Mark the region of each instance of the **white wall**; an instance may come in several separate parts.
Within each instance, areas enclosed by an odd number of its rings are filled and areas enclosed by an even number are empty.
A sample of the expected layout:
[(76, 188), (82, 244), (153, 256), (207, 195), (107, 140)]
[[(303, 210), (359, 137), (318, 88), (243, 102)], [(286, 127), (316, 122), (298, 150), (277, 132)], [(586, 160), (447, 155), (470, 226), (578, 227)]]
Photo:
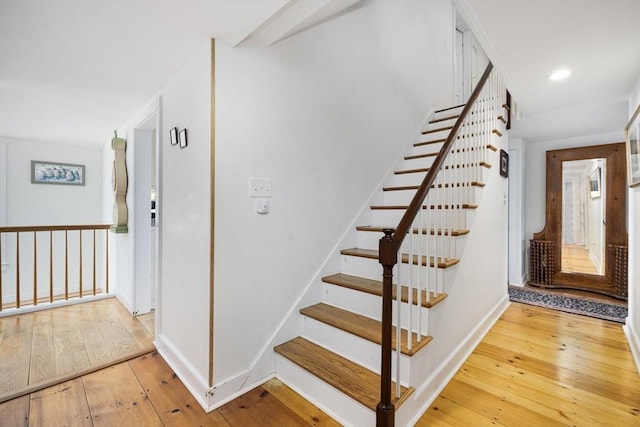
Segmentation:
[[(628, 199), (629, 208), (628, 215), (629, 247), (629, 292), (628, 299), (629, 315), (625, 327), (625, 331), (634, 355), (638, 372), (640, 372), (640, 258), (640, 187), (629, 188)], [(628, 113), (629, 119), (640, 104), (640, 76), (629, 98)]]
[(525, 160), (526, 141), (519, 139), (509, 139), (508, 143), (509, 165), (508, 194), (509, 194), (508, 233), (508, 244), (509, 248), (508, 253), (509, 262), (508, 277), (509, 284), (519, 286), (524, 286), (527, 280), (526, 276), (527, 252), (528, 242), (525, 238), (525, 217), (526, 207), (524, 195), (526, 194), (525, 185), (526, 158)]
[[(160, 146), (161, 172), (158, 222), (161, 232), (159, 237), (162, 250), (160, 257), (161, 286), (159, 290), (156, 315), (162, 329), (156, 333), (156, 346), (203, 406), (207, 406), (205, 393), (209, 390), (209, 348), (210, 336), (209, 305), (210, 230), (211, 120), (211, 47), (208, 39), (194, 58), (161, 91), (161, 112)], [(169, 144), (169, 128), (188, 129), (188, 147), (183, 149)], [(233, 308), (238, 311), (243, 310), (242, 306), (237, 305)], [(226, 200), (222, 199), (217, 202), (223, 205)], [(224, 228), (232, 224), (221, 224)]]
[[(102, 224), (102, 179), (103, 172), (102, 147), (93, 145), (76, 145), (19, 139), (0, 136), (0, 146), (4, 147), (6, 163), (1, 172), (6, 179), (5, 205), (2, 199), (2, 186), (0, 181), (0, 199), (3, 203), (4, 219), (7, 226)], [(31, 184), (31, 160), (37, 160), (85, 165), (85, 186)], [(4, 236), (3, 257), (3, 302), (15, 302), (16, 261), (15, 234)], [(49, 233), (38, 233), (38, 296), (48, 295), (49, 289)], [(33, 283), (33, 235), (23, 234), (20, 240), (20, 271), (22, 283)], [(61, 294), (64, 288), (64, 259), (60, 254), (64, 253), (64, 233), (54, 233), (54, 293)], [(76, 232), (69, 232), (69, 285), (71, 291), (76, 291), (79, 281), (79, 245)], [(93, 265), (86, 260), (92, 259), (91, 251), (93, 242), (91, 233), (84, 232), (83, 237), (83, 251), (85, 255), (83, 269), (83, 289), (92, 286)], [(97, 261), (96, 271), (98, 287), (103, 287), (102, 272), (102, 249), (104, 245), (104, 232), (98, 232), (96, 240)], [(21, 299), (32, 299), (33, 286), (23, 286), (20, 291)]]
[[(25, 140), (0, 136), (0, 143), (6, 144), (7, 150), (7, 209), (6, 214), (7, 225), (50, 225), (95, 224), (102, 223), (102, 150), (101, 146), (83, 145), (68, 145), (43, 141)], [(38, 160), (85, 165), (86, 186), (77, 186), (31, 184), (31, 160)]]
[[(243, 374), (248, 370), (350, 224), (403, 149), (407, 146), (434, 105), (449, 106), (452, 101), (453, 10), (450, 2), (391, 2), (373, 1), (336, 19), (267, 48), (249, 42), (234, 50), (220, 45), (216, 49), (216, 109), (215, 314), (214, 383), (219, 384)], [(251, 176), (272, 178), (273, 190), (270, 214), (258, 215), (255, 211), (255, 200), (248, 197), (248, 180)]]

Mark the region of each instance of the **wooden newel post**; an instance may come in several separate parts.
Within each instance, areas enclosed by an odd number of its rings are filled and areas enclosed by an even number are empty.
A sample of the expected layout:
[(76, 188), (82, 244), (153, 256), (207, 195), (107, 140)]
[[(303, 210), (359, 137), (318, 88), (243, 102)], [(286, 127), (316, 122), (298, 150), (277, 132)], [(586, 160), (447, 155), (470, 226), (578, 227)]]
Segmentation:
[(383, 229), (385, 236), (380, 240), (379, 247), (379, 261), (383, 267), (383, 292), (382, 315), (382, 335), (381, 358), (381, 382), (380, 401), (377, 406), (376, 411), (376, 423), (377, 427), (393, 427), (395, 423), (395, 409), (391, 399), (392, 348), (392, 290), (393, 268), (397, 262), (397, 250), (394, 246), (393, 235), (394, 229)]

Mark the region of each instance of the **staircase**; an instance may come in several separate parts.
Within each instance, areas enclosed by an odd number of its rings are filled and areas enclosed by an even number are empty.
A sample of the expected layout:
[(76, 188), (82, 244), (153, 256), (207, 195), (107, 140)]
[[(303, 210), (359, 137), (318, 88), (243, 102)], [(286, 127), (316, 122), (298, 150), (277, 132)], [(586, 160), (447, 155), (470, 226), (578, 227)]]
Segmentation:
[[(395, 307), (393, 325), (391, 329), (390, 346), (395, 359), (389, 370), (394, 380), (390, 386), (392, 409), (399, 412), (428, 375), (429, 346), (436, 344), (428, 332), (432, 314), (448, 296), (445, 290), (455, 274), (464, 246), (461, 242), (469, 235), (469, 214), (478, 208), (478, 194), (484, 187), (483, 176), (497, 160), (496, 146), (491, 142), (502, 135), (499, 117), (504, 117), (503, 105), (493, 99), (490, 109), (488, 101), (474, 108), (465, 122), (453, 128), (465, 106), (461, 105), (436, 111), (418, 140), (410, 149), (371, 204), (368, 224), (356, 226), (357, 246), (340, 250), (342, 271), (323, 277), (322, 301), (301, 309), (302, 334), (275, 347), (277, 376), (346, 425), (363, 426), (374, 425), (381, 400), (381, 364), (384, 373), (383, 328), (381, 317), (383, 286), (379, 255), (380, 242), (385, 230), (396, 230), (448, 139), (463, 143), (450, 147), (451, 160), (441, 165), (438, 177), (429, 186), (429, 197), (419, 201), (417, 220), (409, 228), (398, 252), (393, 284), (390, 293)], [(481, 145), (471, 145), (464, 141), (483, 134)], [(488, 121), (482, 112), (495, 116), (495, 120)]]

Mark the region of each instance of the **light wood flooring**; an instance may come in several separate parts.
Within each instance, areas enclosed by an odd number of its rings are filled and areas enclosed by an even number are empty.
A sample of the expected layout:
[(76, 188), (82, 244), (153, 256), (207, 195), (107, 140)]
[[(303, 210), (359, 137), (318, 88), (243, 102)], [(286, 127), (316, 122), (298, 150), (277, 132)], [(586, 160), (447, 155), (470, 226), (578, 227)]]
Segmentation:
[(0, 318), (0, 402), (26, 391), (35, 390), (40, 387), (57, 383), (71, 375), (86, 372), (153, 350), (153, 334), (140, 322), (130, 315), (114, 297), (102, 300), (41, 311)]
[(561, 265), (561, 271), (589, 274), (600, 274), (595, 265), (589, 257), (589, 251), (584, 246), (569, 244), (562, 244)]
[[(419, 422), (417, 426), (640, 426), (640, 379), (620, 325), (615, 323), (513, 302)], [(334, 421), (277, 380), (272, 380), (210, 413), (206, 414), (167, 365), (156, 352), (146, 355), (7, 402), (0, 405), (0, 426), (56, 426), (61, 425), (100, 426), (126, 425), (137, 426), (276, 426), (336, 426)]]

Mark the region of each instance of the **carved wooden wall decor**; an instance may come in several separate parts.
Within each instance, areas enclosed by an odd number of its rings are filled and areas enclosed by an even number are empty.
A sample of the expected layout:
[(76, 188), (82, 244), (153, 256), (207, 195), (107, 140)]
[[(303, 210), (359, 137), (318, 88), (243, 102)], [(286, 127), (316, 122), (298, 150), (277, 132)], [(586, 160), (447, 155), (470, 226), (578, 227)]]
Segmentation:
[[(626, 209), (626, 148), (624, 143), (611, 144), (547, 151), (546, 160), (546, 223), (542, 231), (534, 233), (530, 253), (530, 284), (550, 288), (567, 288), (585, 290), (613, 296), (622, 299), (627, 299), (627, 282), (623, 276), (627, 271), (627, 258), (624, 254), (627, 248)], [(605, 222), (605, 275), (596, 275), (566, 272), (561, 271), (562, 235), (562, 196), (563, 186), (562, 165), (564, 161), (606, 158), (606, 179)], [(541, 256), (539, 248), (543, 243), (545, 247), (545, 254), (555, 254), (552, 256)], [(551, 265), (538, 265), (543, 261)]]
[(128, 233), (128, 227), (127, 223), (128, 219), (128, 210), (126, 202), (126, 198), (128, 183), (126, 164), (126, 140), (117, 137), (117, 131), (111, 142), (112, 148), (114, 151), (114, 157), (112, 173), (112, 187), (114, 192), (113, 223), (111, 227), (111, 231), (117, 233)]

